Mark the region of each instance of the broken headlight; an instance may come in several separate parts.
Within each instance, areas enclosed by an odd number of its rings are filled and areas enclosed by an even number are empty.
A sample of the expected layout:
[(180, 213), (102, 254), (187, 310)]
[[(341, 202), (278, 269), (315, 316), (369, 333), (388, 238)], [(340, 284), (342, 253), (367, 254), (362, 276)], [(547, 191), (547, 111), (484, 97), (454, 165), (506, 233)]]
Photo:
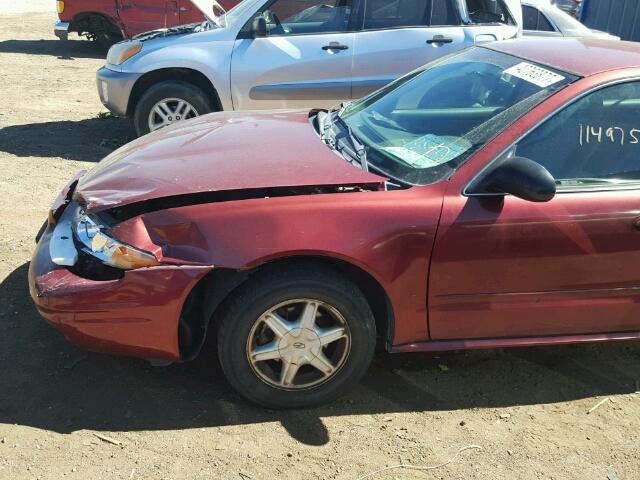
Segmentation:
[(148, 252), (133, 247), (123, 243), (111, 237), (104, 233), (107, 227), (101, 225), (97, 219), (88, 214), (80, 207), (77, 211), (73, 229), (75, 237), (81, 245), (84, 252), (97, 258), (105, 264), (120, 269), (127, 270), (154, 266), (160, 264), (154, 255)]

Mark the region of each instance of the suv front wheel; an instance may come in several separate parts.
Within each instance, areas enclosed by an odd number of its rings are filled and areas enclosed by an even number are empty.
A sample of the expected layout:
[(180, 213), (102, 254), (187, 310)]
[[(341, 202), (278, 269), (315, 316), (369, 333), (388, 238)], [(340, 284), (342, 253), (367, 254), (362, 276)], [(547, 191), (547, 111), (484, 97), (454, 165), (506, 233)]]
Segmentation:
[(182, 81), (174, 81), (164, 81), (154, 85), (146, 91), (137, 103), (134, 114), (134, 123), (138, 137), (180, 121), (196, 117), (214, 111), (210, 100), (204, 92), (195, 85)]

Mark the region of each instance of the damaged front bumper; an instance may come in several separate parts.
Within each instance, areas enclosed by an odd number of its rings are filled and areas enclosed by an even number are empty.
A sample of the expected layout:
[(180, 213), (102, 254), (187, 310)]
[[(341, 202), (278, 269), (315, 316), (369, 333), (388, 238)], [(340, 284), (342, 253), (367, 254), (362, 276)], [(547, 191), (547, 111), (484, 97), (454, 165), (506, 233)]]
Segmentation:
[(31, 296), (40, 314), (50, 323), (63, 332), (69, 340), (88, 349), (108, 353), (171, 361), (181, 360), (178, 333), (179, 320), (186, 297), (200, 279), (210, 271), (212, 267), (192, 266), (161, 266), (123, 271), (119, 278), (104, 280), (96, 280), (84, 275), (80, 258), (83, 254), (74, 247), (73, 239), (65, 233), (64, 211), (55, 229), (49, 224), (39, 240), (29, 268), (29, 287)]

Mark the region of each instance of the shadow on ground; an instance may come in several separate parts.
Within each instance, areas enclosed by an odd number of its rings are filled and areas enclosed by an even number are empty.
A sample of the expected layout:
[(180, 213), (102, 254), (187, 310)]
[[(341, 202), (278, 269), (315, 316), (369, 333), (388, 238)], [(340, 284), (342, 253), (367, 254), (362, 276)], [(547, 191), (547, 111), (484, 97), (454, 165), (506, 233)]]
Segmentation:
[(106, 57), (107, 49), (99, 46), (87, 40), (72, 40), (66, 41), (44, 39), (40, 40), (8, 40), (0, 42), (0, 53), (10, 53), (40, 55), (50, 55), (65, 60), (74, 60), (77, 58), (86, 58), (101, 59)]
[[(144, 361), (83, 352), (70, 344), (39, 317), (29, 298), (27, 283), (28, 264), (13, 271), (0, 285), (0, 419), (0, 423), (25, 425), (63, 433), (84, 429), (119, 431), (194, 428), (278, 421), (297, 441), (311, 445), (323, 445), (329, 441), (329, 434), (321, 418), (333, 416), (416, 411), (429, 411), (503, 407), (558, 402), (595, 396), (631, 393), (640, 374), (640, 346), (636, 343), (571, 346), (441, 355), (389, 355), (380, 353), (361, 384), (343, 399), (321, 408), (283, 413), (257, 408), (241, 400), (226, 383), (212, 353), (206, 353), (194, 362), (162, 368), (149, 367)], [(447, 365), (445, 372), (439, 365)]]
[(95, 118), (78, 121), (59, 121), (8, 126), (0, 129), (0, 152), (5, 152), (21, 157), (59, 157), (71, 160), (97, 162), (117, 148), (135, 138), (135, 132), (130, 121), (109, 116), (103, 118)]

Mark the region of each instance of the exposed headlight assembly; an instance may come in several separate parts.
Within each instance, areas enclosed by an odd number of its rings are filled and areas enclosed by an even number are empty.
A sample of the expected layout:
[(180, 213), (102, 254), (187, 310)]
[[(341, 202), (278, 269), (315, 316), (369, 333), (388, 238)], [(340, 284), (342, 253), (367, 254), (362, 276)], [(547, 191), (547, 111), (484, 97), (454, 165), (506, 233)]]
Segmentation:
[(82, 208), (79, 208), (76, 214), (76, 218), (74, 224), (74, 233), (76, 238), (83, 246), (82, 250), (87, 253), (99, 259), (105, 264), (119, 269), (128, 270), (159, 265), (158, 261), (154, 255), (150, 253), (125, 244), (105, 234), (103, 231), (106, 227), (99, 225), (93, 217), (85, 213)]
[(109, 49), (106, 60), (107, 64), (116, 65), (120, 65), (130, 58), (137, 54), (142, 50), (143, 46), (142, 42), (133, 40), (135, 41), (125, 41), (117, 43)]

